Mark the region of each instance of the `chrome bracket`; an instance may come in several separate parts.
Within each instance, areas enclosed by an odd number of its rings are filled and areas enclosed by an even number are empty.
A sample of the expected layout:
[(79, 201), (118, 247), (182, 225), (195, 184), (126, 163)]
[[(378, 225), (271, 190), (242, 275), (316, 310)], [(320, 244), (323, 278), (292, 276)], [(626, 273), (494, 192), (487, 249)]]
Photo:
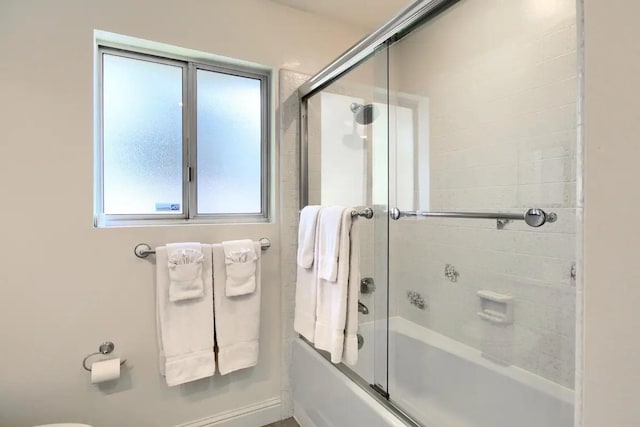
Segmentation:
[(511, 222), (511, 220), (502, 218), (500, 218), (496, 220), (496, 226), (498, 230), (501, 230), (505, 228), (505, 226)]

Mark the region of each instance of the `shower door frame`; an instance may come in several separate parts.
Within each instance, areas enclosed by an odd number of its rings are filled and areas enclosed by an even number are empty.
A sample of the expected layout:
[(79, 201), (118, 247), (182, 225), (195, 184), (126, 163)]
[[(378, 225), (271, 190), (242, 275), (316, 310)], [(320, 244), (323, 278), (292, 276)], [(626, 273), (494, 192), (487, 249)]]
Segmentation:
[[(418, 0), (400, 12), (378, 29), (358, 42), (302, 85), (298, 90), (300, 110), (299, 125), (299, 164), (300, 168), (299, 183), (299, 193), (300, 209), (307, 205), (309, 196), (308, 163), (307, 100), (374, 55), (377, 49), (386, 49), (421, 25), (460, 1), (461, 0)], [(581, 253), (583, 234), (583, 184), (582, 180), (584, 136), (583, 132), (584, 96), (584, 13), (583, 0), (576, 0), (576, 15), (578, 54), (578, 79), (577, 157), (576, 186), (577, 206), (577, 236), (578, 248), (577, 261), (578, 279), (576, 283), (577, 292), (582, 293), (582, 277), (583, 263)], [(335, 367), (395, 415), (407, 426), (422, 426), (416, 420), (409, 416), (389, 399), (389, 395), (376, 390), (351, 369), (340, 363)], [(577, 350), (575, 362), (576, 375), (574, 409), (574, 426), (582, 426), (582, 386), (581, 376), (582, 354)], [(576, 301), (576, 350), (582, 347), (583, 312), (583, 302), (579, 297)], [(326, 355), (318, 352), (323, 358), (328, 359)]]

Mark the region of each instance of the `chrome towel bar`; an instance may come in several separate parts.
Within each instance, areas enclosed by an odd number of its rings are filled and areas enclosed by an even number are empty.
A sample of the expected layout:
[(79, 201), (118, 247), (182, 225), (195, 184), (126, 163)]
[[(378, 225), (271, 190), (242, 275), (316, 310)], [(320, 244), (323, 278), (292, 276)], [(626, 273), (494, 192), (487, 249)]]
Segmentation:
[[(156, 253), (156, 251), (151, 248), (148, 244), (144, 243), (140, 243), (134, 247), (134, 254), (139, 258), (147, 258), (148, 256)], [(271, 246), (271, 241), (267, 238), (263, 238), (265, 237), (259, 239), (262, 251), (268, 250)]]
[(537, 208), (528, 209), (524, 214), (508, 213), (472, 212), (438, 212), (416, 211), (402, 211), (397, 208), (393, 208), (390, 212), (390, 217), (395, 220), (405, 217), (429, 217), (452, 218), (477, 219), (515, 220), (523, 220), (528, 225), (535, 228), (539, 227), (548, 222), (553, 224), (557, 219), (557, 214), (553, 212), (546, 213), (544, 210)]
[[(360, 210), (354, 210), (351, 214), (352, 218), (357, 217), (363, 217), (367, 219), (372, 219), (374, 215), (374, 213), (373, 209), (369, 207), (365, 207)], [(298, 211), (299, 215), (301, 211)]]

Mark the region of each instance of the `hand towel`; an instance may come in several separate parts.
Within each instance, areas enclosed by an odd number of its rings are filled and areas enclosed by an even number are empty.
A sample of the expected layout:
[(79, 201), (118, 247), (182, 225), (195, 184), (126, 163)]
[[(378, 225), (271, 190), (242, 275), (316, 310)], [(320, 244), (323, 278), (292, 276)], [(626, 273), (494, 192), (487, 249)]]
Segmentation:
[(254, 249), (257, 255), (255, 278), (255, 291), (249, 294), (231, 297), (225, 296), (226, 280), (227, 280), (224, 248), (222, 244), (212, 244), (213, 260), (213, 278), (215, 313), (215, 327), (218, 351), (218, 369), (222, 375), (241, 369), (257, 365), (259, 346), (261, 287), (260, 242), (254, 242)]
[(318, 211), (320, 210), (320, 206), (315, 205), (313, 206), (307, 206), (303, 208), (300, 214), (298, 234), (297, 264), (303, 268), (308, 269), (312, 267), (314, 261), (314, 257), (316, 238)]
[(202, 278), (204, 286), (204, 295), (200, 298), (174, 302), (170, 302), (169, 289), (168, 253), (167, 247), (156, 248), (156, 315), (158, 331), (158, 342), (161, 373), (166, 377), (166, 381), (169, 386), (173, 386), (211, 376), (215, 373), (213, 302), (212, 295), (212, 258), (211, 245), (202, 244), (201, 248), (203, 256), (202, 271)]
[(255, 276), (257, 255), (254, 246), (254, 242), (250, 240), (237, 240), (233, 241), (222, 241), (225, 256), (226, 278), (225, 295), (228, 297), (248, 294), (254, 292), (256, 287), (256, 281)]
[[(305, 219), (302, 223), (303, 217), (301, 212), (298, 241), (305, 240), (305, 245), (309, 244), (312, 239), (314, 252), (312, 264), (307, 268), (301, 265), (297, 262), (295, 307), (294, 324), (294, 330), (309, 341), (314, 342), (315, 327), (316, 317), (318, 265), (317, 259), (318, 241), (318, 222), (323, 214), (323, 210), (317, 209), (308, 210), (304, 207)], [(313, 238), (307, 238), (306, 234), (312, 234)], [(300, 234), (306, 235), (301, 239)], [(315, 219), (311, 218), (311, 214), (315, 216)]]
[(360, 252), (359, 219), (357, 217), (352, 219), (351, 230), (349, 236), (350, 245), (349, 266), (349, 272), (347, 298), (347, 305), (345, 335), (343, 354), (342, 361), (352, 366), (356, 364), (358, 360), (358, 342), (357, 338), (358, 328), (358, 318), (359, 314), (358, 309), (358, 304), (360, 293), (360, 282), (361, 278), (360, 271)]
[(171, 302), (175, 302), (195, 298), (201, 298), (204, 294), (204, 284), (202, 278), (202, 271), (203, 255), (200, 243), (190, 242), (178, 243), (167, 244), (169, 276), (170, 280), (169, 291), (169, 298)]
[(319, 230), (318, 235), (318, 278), (331, 282), (337, 281), (338, 261), (338, 257), (340, 246), (340, 240), (342, 219), (345, 208), (340, 206), (332, 206), (322, 209), (322, 214), (318, 221), (318, 226)]
[[(350, 246), (350, 233), (352, 222), (351, 212), (354, 210), (341, 208), (340, 233), (337, 240), (339, 244), (337, 273), (335, 283), (319, 276), (317, 290), (317, 300), (314, 344), (317, 349), (329, 351), (332, 363), (340, 363), (342, 359), (344, 346), (349, 278)], [(319, 238), (322, 243), (322, 229), (319, 234)], [(320, 221), (322, 225), (323, 210)]]

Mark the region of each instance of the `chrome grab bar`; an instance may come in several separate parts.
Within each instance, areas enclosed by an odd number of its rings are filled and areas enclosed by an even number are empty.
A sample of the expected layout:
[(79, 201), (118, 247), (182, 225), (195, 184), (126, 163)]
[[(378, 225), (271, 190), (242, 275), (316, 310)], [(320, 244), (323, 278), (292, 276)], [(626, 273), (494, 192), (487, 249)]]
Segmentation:
[(468, 219), (485, 219), (508, 220), (521, 220), (525, 221), (527, 225), (536, 228), (541, 226), (548, 222), (553, 224), (557, 219), (557, 214), (553, 212), (546, 213), (544, 210), (537, 208), (528, 209), (524, 214), (479, 212), (439, 212), (417, 211), (402, 211), (397, 208), (393, 208), (390, 212), (390, 216), (393, 220), (397, 220), (403, 217), (408, 217), (412, 216), (419, 217), (461, 218)]

